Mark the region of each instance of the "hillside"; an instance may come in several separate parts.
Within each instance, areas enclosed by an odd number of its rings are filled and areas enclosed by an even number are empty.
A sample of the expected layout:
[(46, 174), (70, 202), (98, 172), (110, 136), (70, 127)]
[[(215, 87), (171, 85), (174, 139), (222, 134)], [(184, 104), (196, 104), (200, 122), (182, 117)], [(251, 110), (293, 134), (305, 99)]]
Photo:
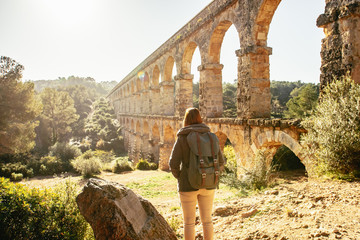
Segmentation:
[[(217, 192), (214, 209), (214, 224), (216, 239), (275, 239), (279, 240), (324, 239), (360, 239), (360, 182), (321, 181), (310, 180), (305, 177), (278, 178), (278, 184), (273, 188), (246, 196), (245, 192), (240, 192), (228, 189), (222, 184)], [(136, 171), (124, 174), (102, 173), (99, 177), (109, 181), (113, 181), (124, 184), (151, 201), (161, 214), (169, 221), (178, 226), (177, 233), (181, 236), (183, 230), (180, 223), (181, 219), (181, 211), (176, 190), (176, 182), (170, 173), (158, 171)], [(28, 180), (25, 184), (34, 187), (49, 187), (65, 179), (60, 177), (52, 178), (35, 178)], [(72, 178), (79, 182), (80, 186), (84, 185), (86, 181), (79, 177)], [(197, 231), (201, 234), (201, 224), (196, 224)], [(198, 239), (202, 239), (199, 234)]]

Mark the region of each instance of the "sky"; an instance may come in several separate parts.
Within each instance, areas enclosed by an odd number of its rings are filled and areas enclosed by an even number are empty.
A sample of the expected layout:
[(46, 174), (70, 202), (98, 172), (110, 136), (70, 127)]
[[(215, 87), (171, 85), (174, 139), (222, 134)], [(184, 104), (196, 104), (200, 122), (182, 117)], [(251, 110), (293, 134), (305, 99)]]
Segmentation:
[[(0, 55), (10, 57), (25, 67), (23, 80), (48, 80), (71, 76), (91, 77), (98, 81), (120, 81), (147, 57), (212, 1), (209, 0), (63, 0), (0, 0)], [(281, 81), (298, 81), (319, 83), (321, 39), (325, 37), (322, 30), (316, 27), (316, 20), (319, 15), (324, 12), (325, 0), (282, 0), (273, 18), (268, 35), (268, 46), (273, 48), (273, 53), (270, 57), (270, 79)], [(235, 28), (232, 26), (225, 35), (222, 47), (220, 62), (224, 64), (223, 75), (223, 82), (233, 82), (237, 77), (237, 59), (234, 51), (240, 48), (240, 44)], [(200, 63), (200, 55), (197, 49), (194, 54), (192, 69), (195, 83), (199, 78), (197, 67)]]

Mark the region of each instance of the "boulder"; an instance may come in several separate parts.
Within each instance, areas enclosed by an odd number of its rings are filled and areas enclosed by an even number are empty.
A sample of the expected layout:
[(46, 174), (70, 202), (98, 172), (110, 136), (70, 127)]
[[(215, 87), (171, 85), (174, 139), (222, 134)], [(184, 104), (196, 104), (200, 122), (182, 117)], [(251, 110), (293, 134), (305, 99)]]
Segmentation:
[(84, 187), (81, 193), (77, 196), (76, 201), (81, 213), (90, 224), (94, 232), (96, 240), (129, 239), (140, 240), (152, 239), (177, 239), (175, 234), (164, 218), (160, 215), (152, 204), (147, 200), (137, 195), (131, 190), (120, 184), (113, 182), (108, 182), (104, 180), (91, 178)]

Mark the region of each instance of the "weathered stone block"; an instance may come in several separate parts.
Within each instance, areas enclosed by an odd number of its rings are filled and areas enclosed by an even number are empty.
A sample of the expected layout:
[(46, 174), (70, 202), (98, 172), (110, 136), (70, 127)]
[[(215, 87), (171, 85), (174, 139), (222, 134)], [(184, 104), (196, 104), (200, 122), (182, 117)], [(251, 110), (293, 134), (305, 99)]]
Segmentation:
[(76, 199), (79, 208), (81, 213), (90, 224), (94, 232), (96, 240), (117, 240), (121, 239), (132, 240), (174, 239), (177, 239), (175, 234), (166, 221), (157, 211), (150, 202), (137, 195), (131, 190), (120, 184), (98, 179), (90, 179)]

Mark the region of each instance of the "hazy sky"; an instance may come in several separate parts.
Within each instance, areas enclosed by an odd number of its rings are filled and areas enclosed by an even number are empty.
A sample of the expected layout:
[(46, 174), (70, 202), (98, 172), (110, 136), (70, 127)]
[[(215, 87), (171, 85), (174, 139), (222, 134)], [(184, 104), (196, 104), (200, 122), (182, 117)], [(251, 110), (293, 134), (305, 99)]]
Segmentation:
[[(99, 81), (119, 81), (124, 77), (193, 17), (212, 1), (209, 0), (70, 0), (0, 0), (0, 55), (10, 57), (25, 66), (24, 80), (56, 79), (73, 75), (83, 77), (92, 77)], [(273, 54), (270, 59), (270, 70), (271, 80), (318, 82), (319, 78), (321, 40), (324, 36), (322, 29), (316, 28), (316, 20), (319, 15), (324, 12), (325, 0), (282, 0), (271, 24), (268, 39), (268, 46), (273, 48)], [(237, 60), (234, 51), (240, 48), (239, 41), (234, 27), (231, 27), (225, 36), (221, 54), (221, 63), (224, 64), (223, 80), (232, 82), (236, 77)], [(200, 63), (198, 51), (195, 51), (192, 67), (196, 82), (199, 74), (195, 70)]]

